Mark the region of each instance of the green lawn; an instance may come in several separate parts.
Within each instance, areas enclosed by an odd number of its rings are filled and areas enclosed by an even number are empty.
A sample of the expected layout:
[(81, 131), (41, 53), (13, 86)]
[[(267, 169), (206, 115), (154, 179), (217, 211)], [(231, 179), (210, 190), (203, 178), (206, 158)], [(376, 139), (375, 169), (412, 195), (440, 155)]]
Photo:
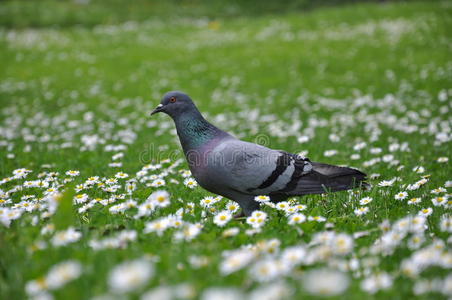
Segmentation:
[[(162, 299), (170, 286), (175, 299), (239, 299), (238, 292), (246, 299), (306, 299), (329, 293), (339, 299), (377, 299), (446, 298), (452, 291), (451, 213), (450, 186), (452, 71), (452, 8), (451, 1), (353, 5), (286, 14), (211, 18), (189, 14), (140, 16), (137, 21), (111, 22), (96, 5), (87, 19), (74, 17), (79, 25), (50, 26), (47, 21), (19, 22), (19, 17), (34, 19), (29, 2), (21, 15), (20, 2), (0, 2), (0, 15), (9, 15), (0, 31), (0, 244), (0, 299), (19, 299), (53, 295), (55, 299), (139, 298), (148, 291), (163, 293), (148, 299)], [(214, 215), (226, 209), (227, 198), (205, 208), (200, 200), (211, 195), (200, 187), (185, 187), (182, 171), (187, 169), (171, 119), (165, 115), (148, 116), (165, 92), (178, 89), (189, 94), (209, 121), (243, 139), (294, 153), (302, 152), (313, 161), (356, 167), (370, 175), (371, 190), (292, 198), (290, 205), (305, 204), (302, 214), (327, 218), (324, 222), (309, 221), (290, 226), (285, 212), (263, 204), (262, 209), (268, 215), (263, 227), (253, 233), (245, 220), (231, 220), (222, 228), (213, 223)], [(169, 192), (170, 205), (155, 209), (149, 216), (138, 217), (139, 207), (157, 189)], [(252, 259), (230, 273), (223, 270), (229, 250), (241, 250)], [(48, 20), (61, 23), (64, 4), (49, 2)], [(62, 231), (71, 226), (75, 231), (73, 242), (58, 246)], [(52, 277), (51, 267), (68, 260), (75, 261), (73, 269), (64, 269)], [(300, 261), (287, 263), (290, 246), (305, 251)], [(161, 235), (148, 230), (155, 220), (169, 221)], [(138, 259), (128, 272), (120, 268), (115, 282), (113, 277), (118, 264)], [(136, 189), (129, 195), (126, 182), (135, 179)], [(430, 216), (414, 218), (426, 208), (432, 208)], [(230, 227), (240, 231), (232, 237), (223, 236)], [(158, 177), (166, 182), (160, 188), (151, 185)], [(30, 170), (25, 177), (12, 172), (22, 168)], [(213, 298), (214, 288), (219, 288), (223, 298)], [(367, 205), (358, 203), (366, 196), (374, 199)], [(368, 212), (359, 216), (354, 211), (367, 206)], [(122, 171), (129, 177), (109, 180)], [(405, 199), (395, 200), (400, 191), (408, 193)], [(94, 242), (103, 240), (105, 249), (98, 249)], [(68, 170), (80, 171), (76, 177), (66, 174)], [(128, 234), (132, 236), (130, 242), (117, 236)], [(419, 203), (409, 204), (411, 198), (420, 198)], [(381, 186), (381, 181), (390, 181), (389, 186)], [(416, 226), (413, 222), (425, 222), (425, 226)], [(49, 187), (63, 195), (52, 194)], [(315, 272), (327, 268), (326, 274)], [(445, 200), (433, 203), (439, 196)]]

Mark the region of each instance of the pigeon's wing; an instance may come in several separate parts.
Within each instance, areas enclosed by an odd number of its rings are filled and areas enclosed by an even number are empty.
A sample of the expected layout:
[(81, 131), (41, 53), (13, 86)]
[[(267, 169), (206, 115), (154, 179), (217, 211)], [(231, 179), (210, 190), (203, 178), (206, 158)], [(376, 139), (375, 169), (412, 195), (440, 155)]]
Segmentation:
[(214, 149), (212, 157), (215, 157), (214, 162), (210, 164), (214, 171), (215, 176), (221, 178), (214, 178), (222, 184), (242, 193), (254, 195), (262, 195), (274, 193), (287, 187), (294, 175), (301, 175), (311, 171), (312, 168), (308, 160), (300, 158), (295, 155), (282, 151), (273, 150), (262, 146), (234, 139), (226, 141), (220, 144)]
[(311, 168), (310, 172), (304, 173), (300, 171), (294, 173), (290, 181), (285, 188), (274, 192), (276, 194), (280, 194), (290, 196), (312, 194), (318, 194), (346, 190), (361, 186), (366, 188), (368, 185), (365, 181), (367, 175), (355, 169), (347, 167), (341, 167), (322, 163), (310, 162)]
[(360, 185), (365, 185), (366, 174), (352, 168), (342, 167), (320, 163), (312, 162), (305, 158), (287, 152), (274, 150), (258, 145), (237, 140), (229, 140), (219, 145), (214, 150), (216, 162), (210, 165), (216, 170), (212, 173), (219, 183), (242, 193), (254, 195), (275, 195), (290, 196), (310, 194), (317, 194), (351, 189)]

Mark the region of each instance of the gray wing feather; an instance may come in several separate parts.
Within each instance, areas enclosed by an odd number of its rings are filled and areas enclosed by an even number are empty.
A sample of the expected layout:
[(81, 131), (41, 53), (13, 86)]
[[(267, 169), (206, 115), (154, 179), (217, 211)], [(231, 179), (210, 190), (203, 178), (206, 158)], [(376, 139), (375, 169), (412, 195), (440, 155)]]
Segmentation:
[(263, 188), (259, 188), (272, 174), (276, 170), (278, 159), (282, 154), (280, 151), (274, 150), (258, 145), (238, 140), (227, 140), (215, 147), (212, 154), (213, 160), (208, 164), (215, 169), (215, 175), (221, 177), (221, 181), (230, 188), (243, 193), (256, 195), (263, 194), (267, 194), (283, 188), (289, 182), (294, 170), (294, 163), (289, 161), (287, 166), (279, 176), (275, 176), (275, 180), (270, 185)]

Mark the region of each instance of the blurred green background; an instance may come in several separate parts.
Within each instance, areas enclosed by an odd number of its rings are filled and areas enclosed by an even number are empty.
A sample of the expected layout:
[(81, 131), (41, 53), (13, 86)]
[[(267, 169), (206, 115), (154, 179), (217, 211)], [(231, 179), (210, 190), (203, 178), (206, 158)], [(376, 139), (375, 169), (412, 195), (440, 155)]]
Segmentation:
[(394, 2), (408, 3), (411, 1), (391, 0), (286, 0), (271, 1), (249, 0), (168, 0), (164, 1), (152, 0), (135, 0), (131, 1), (123, 0), (0, 0), (0, 25), (7, 27), (26, 27), (57, 26), (61, 27), (77, 25), (86, 26), (93, 26), (99, 24), (113, 24), (126, 21), (142, 21), (152, 17), (168, 18), (189, 17), (198, 17), (202, 16), (214, 18), (226, 18), (233, 17), (291, 13), (303, 11), (309, 11), (317, 8), (343, 5), (347, 4), (378, 3), (384, 4)]
[[(400, 94), (408, 106), (415, 110), (427, 102), (410, 100), (425, 98), (425, 92), (433, 98), (451, 83), (450, 75), (451, 1), (372, 2), (356, 3), (345, 1), (336, 6), (326, 5), (327, 1), (116, 1), (0, 1), (1, 23), (0, 35), (1, 85), (0, 102), (18, 106), (23, 116), (33, 116), (40, 110), (47, 116), (70, 110), (69, 118), (80, 119), (90, 108), (98, 118), (114, 122), (123, 114), (117, 103), (132, 100), (134, 108), (124, 107), (133, 120), (148, 121), (147, 113), (167, 90), (183, 90), (193, 98), (203, 112), (210, 115), (237, 112), (245, 113), (258, 109), (262, 114), (271, 113), (290, 121), (292, 110), (307, 124), (309, 116), (305, 111), (313, 110), (323, 117), (329, 117), (333, 111), (317, 104), (319, 97), (346, 99), (366, 95), (376, 98)], [(138, 155), (149, 142), (152, 133), (137, 128), (137, 145), (130, 148), (130, 166), (136, 166)], [(258, 124), (246, 124), (239, 130), (231, 123), (223, 122), (222, 127), (248, 139), (256, 133)], [(300, 146), (296, 139), (279, 137), (274, 146), (296, 152)], [(333, 146), (326, 140), (330, 130), (320, 130), (319, 144), (302, 146), (321, 151)], [(37, 165), (53, 160), (53, 149), (36, 154), (35, 161), (28, 156), (23, 159)], [(6, 160), (1, 166), (4, 171), (23, 165), (19, 155), (14, 161)], [(104, 159), (90, 156), (91, 166), (98, 170), (106, 167)], [(172, 137), (160, 136), (159, 145), (172, 141)], [(159, 123), (171, 125), (165, 116), (158, 116)], [(356, 127), (354, 137), (362, 135), (362, 128)], [(47, 133), (52, 134), (56, 129), (50, 126)]]

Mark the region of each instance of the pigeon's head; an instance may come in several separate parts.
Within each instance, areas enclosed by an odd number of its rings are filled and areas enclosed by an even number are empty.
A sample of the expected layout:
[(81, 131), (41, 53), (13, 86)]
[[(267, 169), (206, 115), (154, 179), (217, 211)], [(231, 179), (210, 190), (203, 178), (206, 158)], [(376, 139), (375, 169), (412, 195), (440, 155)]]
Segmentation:
[(196, 110), (196, 108), (193, 102), (189, 96), (181, 92), (177, 91), (172, 91), (166, 93), (162, 98), (159, 105), (151, 112), (151, 115), (161, 112), (163, 112), (169, 115), (173, 118), (185, 112)]

